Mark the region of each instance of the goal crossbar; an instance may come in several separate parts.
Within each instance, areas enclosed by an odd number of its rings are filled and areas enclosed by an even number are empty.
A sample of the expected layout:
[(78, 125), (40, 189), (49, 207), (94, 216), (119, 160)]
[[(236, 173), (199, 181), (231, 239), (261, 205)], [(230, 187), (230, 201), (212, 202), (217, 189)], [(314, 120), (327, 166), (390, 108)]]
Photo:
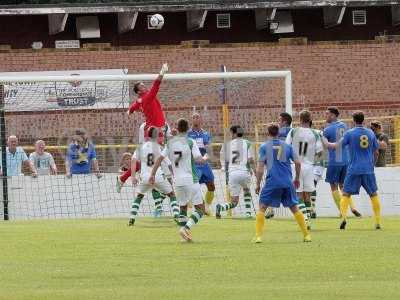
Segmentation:
[[(287, 70), (275, 70), (273, 71), (257, 71), (235, 72), (217, 72), (195, 73), (170, 73), (165, 75), (163, 80), (173, 81), (180, 80), (225, 79), (256, 78), (263, 78), (267, 79), (278, 78), (283, 78), (285, 82), (285, 105), (287, 113), (292, 113), (292, 86), (291, 71)], [(30, 76), (25, 73), (17, 74), (19, 73), (12, 72), (9, 76), (4, 72), (0, 77), (0, 84), (15, 83), (20, 82), (24, 83), (41, 82), (62, 82), (85, 81), (127, 81), (154, 80), (159, 74), (131, 74), (109, 75), (80, 75), (76, 74), (70, 75), (37, 75), (37, 74)]]

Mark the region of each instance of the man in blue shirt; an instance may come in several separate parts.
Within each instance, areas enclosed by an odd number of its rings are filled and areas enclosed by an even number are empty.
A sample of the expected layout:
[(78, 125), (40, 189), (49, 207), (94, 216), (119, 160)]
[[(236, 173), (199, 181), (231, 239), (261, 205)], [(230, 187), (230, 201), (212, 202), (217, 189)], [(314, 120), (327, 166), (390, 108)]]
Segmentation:
[(66, 172), (67, 178), (74, 174), (87, 174), (91, 173), (91, 168), (93, 164), (94, 172), (99, 179), (101, 176), (98, 164), (96, 157), (96, 153), (94, 145), (88, 140), (88, 136), (84, 130), (76, 130), (74, 139), (72, 143), (68, 146), (66, 164)]
[[(30, 169), (32, 177), (37, 177), (37, 171), (34, 166), (28, 158), (25, 152), (22, 147), (18, 146), (18, 138), (14, 135), (10, 135), (7, 140), (6, 155), (7, 176), (18, 176), (22, 174), (22, 165), (24, 164)], [(1, 150), (0, 152), (0, 166), (2, 168)], [(2, 176), (4, 171), (0, 168), (0, 176)]]
[[(188, 137), (195, 140), (203, 157), (207, 154), (209, 147), (211, 143), (211, 137), (210, 133), (202, 129), (202, 119), (200, 113), (194, 113), (192, 117), (192, 129), (188, 133)], [(196, 164), (197, 174), (199, 178), (199, 183), (207, 185), (207, 191), (205, 196), (206, 210), (206, 214), (210, 214), (210, 207), (214, 198), (215, 187), (214, 180), (214, 176), (211, 167), (207, 162), (203, 164)]]
[[(307, 229), (303, 213), (298, 210), (298, 199), (296, 193), (296, 189), (300, 184), (299, 180), (301, 164), (297, 157), (297, 155), (293, 150), (292, 146), (287, 144), (278, 138), (279, 130), (278, 124), (273, 123), (268, 126), (268, 135), (272, 138), (259, 147), (259, 159), (256, 172), (257, 183), (256, 184), (256, 193), (260, 195), (259, 206), (259, 210), (256, 215), (256, 233), (255, 242), (258, 243), (262, 242), (262, 236), (265, 219), (265, 212), (268, 207), (279, 207), (281, 204), (285, 207), (289, 207), (301, 229), (305, 242), (310, 242), (311, 238)], [(264, 185), (260, 194), (260, 186), (264, 173), (265, 165), (268, 170)], [(293, 161), (295, 165), (295, 179), (292, 183), (292, 177), (291, 162)]]
[(344, 181), (343, 194), (340, 204), (340, 208), (342, 219), (340, 229), (344, 230), (346, 226), (346, 217), (351, 195), (359, 194), (360, 186), (364, 188), (370, 197), (374, 214), (375, 224), (375, 229), (381, 229), (380, 221), (381, 219), (380, 210), (380, 201), (377, 192), (377, 188), (376, 179), (374, 171), (374, 162), (378, 155), (379, 146), (375, 135), (371, 129), (367, 128), (363, 125), (364, 119), (364, 112), (358, 111), (353, 114), (354, 128), (346, 132), (341, 140), (335, 143), (324, 142), (328, 147), (333, 149), (348, 146), (349, 154), (349, 164), (346, 176)]
[[(338, 209), (340, 210), (341, 190), (343, 190), (343, 185), (347, 170), (348, 160), (348, 146), (343, 145), (336, 149), (328, 149), (328, 166), (325, 181), (330, 184), (332, 196)], [(340, 140), (348, 129), (347, 125), (343, 122), (338, 120), (339, 112), (338, 108), (334, 107), (328, 107), (325, 113), (327, 125), (323, 132), (324, 137), (329, 141), (327, 142), (335, 143)], [(362, 215), (356, 210), (355, 205), (350, 197), (350, 207), (353, 214), (358, 217)]]

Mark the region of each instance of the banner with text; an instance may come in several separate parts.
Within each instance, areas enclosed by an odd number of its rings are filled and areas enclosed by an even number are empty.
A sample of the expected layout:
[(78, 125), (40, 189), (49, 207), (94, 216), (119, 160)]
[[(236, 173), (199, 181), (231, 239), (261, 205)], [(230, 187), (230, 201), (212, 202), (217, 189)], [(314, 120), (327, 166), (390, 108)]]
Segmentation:
[(94, 109), (117, 108), (127, 108), (129, 100), (129, 83), (122, 81), (79, 81), (79, 75), (93, 75), (97, 74), (108, 75), (119, 75), (126, 74), (127, 70), (117, 69), (109, 69), (105, 70), (83, 70), (61, 71), (27, 72), (14, 72), (0, 73), (0, 77), (6, 78), (8, 76), (28, 76), (32, 77), (37, 76), (56, 76), (75, 75), (77, 80), (69, 82), (16, 82), (4, 84), (4, 98), (6, 111), (26, 111), (49, 110), (72, 109)]

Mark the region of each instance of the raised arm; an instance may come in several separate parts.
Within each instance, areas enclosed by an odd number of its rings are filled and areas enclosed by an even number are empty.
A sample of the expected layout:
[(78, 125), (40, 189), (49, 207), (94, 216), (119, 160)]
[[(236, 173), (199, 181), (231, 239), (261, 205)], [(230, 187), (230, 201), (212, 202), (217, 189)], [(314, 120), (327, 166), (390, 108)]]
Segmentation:
[(161, 82), (162, 81), (165, 74), (166, 73), (168, 72), (168, 64), (166, 63), (164, 63), (161, 68), (158, 76), (154, 82), (149, 92), (143, 99), (143, 101), (150, 100), (154, 100), (159, 90)]

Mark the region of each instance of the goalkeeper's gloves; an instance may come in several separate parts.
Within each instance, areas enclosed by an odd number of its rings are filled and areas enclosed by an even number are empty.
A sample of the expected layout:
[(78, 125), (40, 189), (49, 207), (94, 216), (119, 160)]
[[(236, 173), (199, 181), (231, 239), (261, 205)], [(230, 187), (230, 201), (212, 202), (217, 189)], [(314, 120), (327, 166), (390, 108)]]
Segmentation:
[(166, 63), (164, 63), (161, 68), (159, 75), (162, 76), (166, 75), (164, 74), (168, 72), (168, 64)]

